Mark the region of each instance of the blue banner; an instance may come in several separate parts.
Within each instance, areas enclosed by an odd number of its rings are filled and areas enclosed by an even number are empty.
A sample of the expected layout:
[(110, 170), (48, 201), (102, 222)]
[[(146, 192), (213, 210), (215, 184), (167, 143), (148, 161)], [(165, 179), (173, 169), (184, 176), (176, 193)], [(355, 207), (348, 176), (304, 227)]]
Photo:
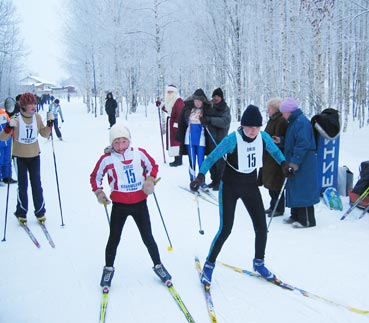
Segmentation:
[(338, 175), (339, 151), (339, 147), (340, 137), (338, 137), (334, 140), (329, 140), (320, 135), (318, 141), (317, 153), (318, 165), (318, 180), (320, 192), (321, 194), (327, 187), (333, 187), (337, 189)]

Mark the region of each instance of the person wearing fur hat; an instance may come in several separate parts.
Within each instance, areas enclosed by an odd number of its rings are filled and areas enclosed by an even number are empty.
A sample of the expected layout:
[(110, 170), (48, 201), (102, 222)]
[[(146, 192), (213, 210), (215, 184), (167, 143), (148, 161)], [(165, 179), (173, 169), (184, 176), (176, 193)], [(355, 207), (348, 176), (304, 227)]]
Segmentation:
[(206, 151), (205, 130), (204, 128), (205, 122), (204, 116), (211, 107), (210, 103), (202, 89), (197, 89), (192, 96), (185, 100), (185, 105), (180, 116), (178, 126), (178, 131), (175, 139), (181, 143), (180, 150), (180, 154), (184, 155), (188, 154), (190, 167), (189, 174), (191, 182), (195, 178), (196, 166), (196, 160), (199, 168), (200, 168), (205, 155), (208, 151)]
[(116, 122), (116, 113), (118, 105), (116, 100), (113, 98), (113, 94), (110, 92), (108, 93), (107, 93), (105, 105), (105, 110), (108, 116), (109, 126), (110, 124), (109, 130)]
[(287, 181), (286, 188), (286, 206), (291, 208), (291, 216), (283, 222), (290, 224), (295, 228), (304, 228), (316, 226), (314, 204), (319, 203), (320, 197), (317, 172), (317, 157), (316, 146), (313, 129), (311, 123), (298, 106), (298, 104), (294, 98), (287, 98), (280, 104), (280, 111), (285, 119), (288, 121), (288, 127), (285, 136), (281, 141), (284, 147), (284, 153), (289, 164), (294, 170), (295, 176)]
[[(149, 155), (145, 149), (133, 147), (131, 143), (131, 135), (129, 129), (121, 124), (117, 123), (111, 127), (110, 134), (110, 143), (112, 148), (101, 156), (95, 166), (90, 176), (90, 183), (93, 191), (97, 198), (98, 202), (105, 205), (112, 202), (112, 207), (110, 221), (110, 232), (105, 251), (105, 264), (100, 284), (101, 287), (110, 286), (114, 273), (114, 263), (123, 228), (128, 216), (131, 215), (139, 230), (142, 239), (148, 251), (153, 262), (153, 270), (160, 278), (164, 283), (172, 278), (171, 276), (162, 264), (161, 261), (158, 248), (153, 236), (147, 204), (147, 197), (154, 192), (154, 186), (158, 171), (158, 166), (153, 158)], [(103, 189), (103, 177), (107, 175), (111, 191), (109, 200)]]
[(50, 135), (54, 117), (52, 113), (47, 113), (47, 126), (43, 124), (41, 116), (36, 111), (37, 101), (35, 96), (31, 93), (23, 93), (19, 100), (20, 108), (20, 113), (11, 118), (0, 134), (0, 140), (6, 141), (13, 135), (13, 150), (12, 154), (16, 159), (18, 183), (18, 191), (17, 204), (15, 214), (20, 224), (26, 225), (27, 221), (28, 203), (28, 176), (31, 183), (33, 202), (35, 210), (34, 213), (40, 223), (44, 223), (46, 210), (44, 201), (40, 175), (40, 149), (38, 141), (38, 134), (45, 138)]
[(213, 240), (200, 277), (201, 281), (204, 285), (210, 286), (217, 257), (223, 245), (231, 233), (234, 221), (236, 205), (239, 198), (243, 202), (252, 220), (255, 234), (255, 257), (253, 261), (254, 270), (271, 282), (277, 278), (263, 265), (267, 239), (267, 226), (263, 203), (257, 182), (257, 169), (262, 166), (264, 146), (267, 152), (272, 155), (276, 162), (286, 169), (286, 176), (289, 176), (288, 164), (283, 154), (273, 141), (269, 134), (260, 130), (262, 123), (262, 116), (258, 108), (253, 105), (249, 105), (242, 115), (240, 127), (223, 139), (204, 161), (196, 178), (190, 185), (191, 191), (197, 191), (204, 182), (206, 174), (216, 161), (226, 156), (226, 164), (219, 187), (219, 205), (220, 227)]
[[(167, 113), (166, 126), (166, 147), (168, 151), (168, 155), (171, 157), (174, 157), (174, 161), (168, 164), (172, 167), (176, 167), (182, 165), (182, 157), (179, 153), (180, 142), (175, 139), (178, 129), (178, 124), (180, 115), (184, 106), (184, 103), (182, 99), (179, 95), (177, 87), (174, 85), (167, 85), (164, 100), (164, 104), (162, 107), (163, 112)], [(157, 99), (156, 104), (158, 108), (161, 106), (161, 101)]]
[[(207, 146), (210, 153), (223, 138), (227, 136), (230, 126), (231, 120), (231, 116), (230, 109), (225, 101), (223, 92), (221, 88), (218, 88), (213, 91), (212, 96), (212, 102), (211, 109), (207, 109), (205, 112), (204, 118), (206, 133), (205, 132), (206, 140), (206, 148)], [(211, 178), (212, 182), (207, 186), (213, 189), (213, 191), (218, 191), (220, 181), (225, 165), (224, 159), (219, 159), (210, 169)]]

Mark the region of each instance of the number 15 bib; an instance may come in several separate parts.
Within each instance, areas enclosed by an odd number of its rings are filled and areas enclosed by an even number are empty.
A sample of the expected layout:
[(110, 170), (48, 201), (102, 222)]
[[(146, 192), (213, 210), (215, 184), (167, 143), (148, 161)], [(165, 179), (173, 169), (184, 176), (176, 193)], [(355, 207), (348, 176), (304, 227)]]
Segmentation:
[(113, 162), (117, 177), (117, 184), (119, 192), (125, 192), (125, 193), (138, 191), (142, 189), (144, 178), (142, 174), (142, 170), (140, 154), (139, 154), (138, 150), (134, 149), (133, 154), (134, 155), (132, 161), (128, 164), (124, 164), (116, 155), (112, 154), (111, 157)]
[(263, 150), (263, 146), (262, 137), (259, 133), (255, 140), (251, 142), (245, 142), (242, 138), (240, 134), (236, 131), (237, 144), (238, 160), (238, 171), (244, 173), (250, 173), (256, 169), (262, 167)]

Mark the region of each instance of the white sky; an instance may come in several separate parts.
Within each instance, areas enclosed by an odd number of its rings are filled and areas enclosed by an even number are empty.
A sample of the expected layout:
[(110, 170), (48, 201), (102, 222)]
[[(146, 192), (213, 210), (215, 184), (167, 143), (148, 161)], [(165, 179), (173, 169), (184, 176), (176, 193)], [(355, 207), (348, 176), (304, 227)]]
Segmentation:
[(62, 62), (60, 58), (63, 57), (63, 51), (62, 34), (61, 30), (63, 22), (63, 5), (67, 2), (64, 0), (12, 0), (16, 8), (17, 15), (20, 21), (19, 27), (21, 39), (24, 39), (24, 44), (29, 55), (25, 63), (25, 75), (30, 74), (37, 75), (42, 78), (51, 81), (58, 81), (68, 76), (62, 66)]

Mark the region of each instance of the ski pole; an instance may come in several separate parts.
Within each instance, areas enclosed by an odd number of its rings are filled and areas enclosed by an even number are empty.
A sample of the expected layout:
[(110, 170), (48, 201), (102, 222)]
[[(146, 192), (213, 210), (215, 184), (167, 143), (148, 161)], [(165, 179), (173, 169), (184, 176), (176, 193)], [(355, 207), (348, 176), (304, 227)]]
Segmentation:
[(166, 163), (165, 153), (164, 146), (164, 142), (162, 132), (161, 116), (160, 109), (160, 105), (158, 108), (159, 127), (161, 139), (162, 150), (164, 163)]
[(351, 206), (343, 215), (340, 219), (340, 220), (344, 220), (347, 216), (349, 214), (355, 209), (355, 207), (361, 203), (369, 193), (369, 186), (359, 197)]
[(51, 139), (53, 155), (54, 165), (56, 180), (58, 196), (60, 212), (61, 216), (61, 222), (62, 222), (61, 226), (63, 227), (64, 225), (62, 209), (60, 193), (59, 185), (57, 168), (55, 152), (54, 145), (52, 129), (52, 124), (50, 127), (51, 131), (50, 136), (51, 134)]
[(200, 212), (199, 201), (199, 194), (201, 194), (197, 191), (196, 193), (195, 191), (195, 194), (197, 206), (198, 219), (199, 225), (199, 233), (202, 235), (204, 235), (204, 230), (202, 229), (201, 220)]
[[(215, 146), (218, 146), (218, 144), (215, 139), (214, 137), (208, 128), (207, 124), (205, 127), (205, 128), (209, 136), (213, 142)], [(221, 157), (225, 160), (223, 161), (227, 161), (227, 160), (226, 156)]]
[(107, 204), (105, 200), (103, 203), (107, 219), (109, 224), (110, 224), (110, 220), (107, 208)]
[(362, 212), (362, 213), (359, 217), (359, 219), (363, 218), (368, 211), (369, 213), (369, 203)]
[(288, 178), (286, 177), (283, 183), (282, 187), (278, 196), (278, 198), (275, 204), (272, 212), (271, 215), (268, 225), (267, 229), (269, 229), (270, 226), (275, 213), (278, 205), (280, 201), (282, 195), (286, 185)]
[(8, 209), (9, 193), (10, 182), (8, 182), (7, 187), (7, 195), (6, 200), (5, 217), (4, 234), (2, 241), (5, 242), (6, 240), (7, 221)]
[(162, 215), (157, 198), (155, 192), (153, 192), (153, 194), (157, 207), (162, 223), (165, 230), (168, 241), (169, 242), (168, 251), (172, 251), (173, 249), (173, 248), (168, 232)]
[(210, 130), (209, 130), (207, 125), (205, 125), (205, 128), (209, 135), (209, 136), (215, 145), (216, 147), (218, 145), (214, 137), (211, 133)]

